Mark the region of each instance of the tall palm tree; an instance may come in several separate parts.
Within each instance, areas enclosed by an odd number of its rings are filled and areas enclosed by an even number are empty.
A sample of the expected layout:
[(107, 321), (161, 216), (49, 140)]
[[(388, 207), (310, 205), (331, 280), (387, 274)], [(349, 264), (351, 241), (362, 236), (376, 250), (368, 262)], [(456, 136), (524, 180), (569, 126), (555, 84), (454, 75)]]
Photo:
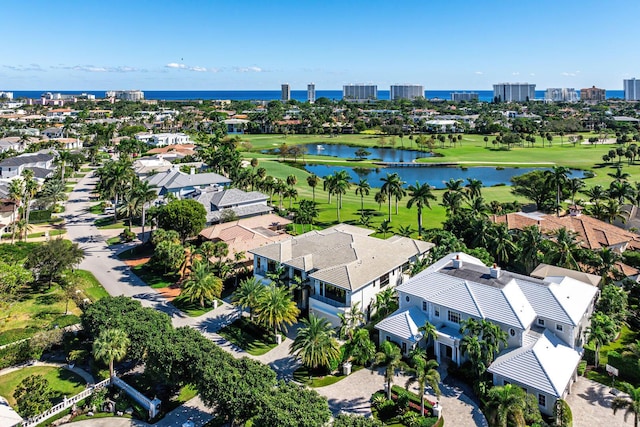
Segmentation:
[(556, 215), (559, 216), (560, 204), (560, 198), (562, 190), (568, 179), (568, 175), (572, 173), (570, 169), (566, 167), (562, 166), (553, 166), (551, 170), (545, 172), (547, 183), (555, 188), (556, 188)]
[(635, 192), (633, 188), (629, 182), (625, 181), (614, 181), (610, 183), (608, 191), (609, 196), (617, 200), (621, 204), (623, 204), (625, 199), (628, 199), (634, 201), (635, 197)]
[(385, 317), (390, 313), (396, 309), (398, 304), (398, 296), (394, 288), (388, 288), (376, 294), (376, 300), (374, 303), (374, 305), (376, 312), (380, 318)]
[(405, 386), (407, 389), (413, 384), (417, 383), (419, 390), (421, 410), (420, 413), (422, 417), (424, 415), (425, 399), (424, 393), (425, 385), (429, 385), (438, 399), (441, 394), (439, 387), (440, 379), (440, 375), (437, 370), (438, 364), (436, 360), (426, 358), (426, 354), (416, 354), (412, 359), (412, 367), (408, 370), (411, 375), (407, 380)]
[(595, 185), (595, 186), (582, 191), (582, 193), (589, 197), (589, 201), (593, 203), (597, 202), (607, 197), (607, 191), (600, 185)]
[(113, 328), (103, 330), (96, 339), (93, 344), (93, 354), (94, 358), (109, 364), (110, 377), (114, 378), (114, 362), (122, 360), (126, 355), (127, 349), (130, 343), (130, 340), (127, 334), (123, 330)]
[(262, 281), (255, 277), (249, 277), (241, 282), (239, 287), (234, 292), (232, 296), (232, 301), (242, 309), (248, 309), (250, 319), (252, 322), (255, 311), (259, 305), (259, 302), (266, 291), (266, 288)]
[(40, 191), (39, 195), (50, 205), (55, 208), (58, 202), (61, 202), (67, 200), (66, 188), (63, 180), (57, 179), (52, 179), (46, 181), (43, 185)]
[(319, 211), (316, 202), (309, 200), (302, 200), (299, 202), (299, 206), (296, 212), (296, 219), (303, 227), (302, 231), (304, 232), (304, 224), (308, 224), (313, 225), (314, 220), (319, 216)]
[(506, 224), (504, 223), (498, 223), (489, 228), (490, 236), (491, 236), (489, 249), (498, 264), (500, 264), (508, 262), (516, 247), (512, 239), (512, 237)]
[(24, 209), (25, 231), (25, 241), (26, 239), (26, 232), (29, 228), (29, 219), (31, 208), (31, 203), (36, 194), (38, 190), (38, 184), (34, 177), (33, 171), (29, 169), (25, 169), (22, 173), (23, 180), (24, 184), (23, 189), (24, 192), (22, 197), (24, 201)]
[(201, 307), (205, 307), (205, 300), (213, 300), (220, 297), (223, 284), (221, 279), (212, 274), (207, 263), (199, 261), (195, 261), (191, 267), (191, 271), (189, 275), (182, 285), (181, 292), (190, 302), (198, 301)]
[(266, 292), (259, 298), (256, 310), (257, 318), (258, 322), (273, 329), (275, 335), (286, 325), (292, 325), (296, 321), (300, 311), (297, 307), (288, 289), (284, 287), (279, 287), (272, 283), (267, 288)]
[(9, 185), (8, 191), (8, 195), (9, 199), (13, 202), (12, 231), (12, 244), (15, 243), (16, 226), (14, 225), (19, 221), (18, 216), (18, 208), (23, 196), (24, 192), (23, 183), (23, 179), (18, 178), (11, 181)]
[(467, 197), (471, 200), (476, 198), (481, 197), (483, 184), (481, 180), (473, 178), (467, 178), (467, 184), (465, 188), (467, 192)]
[(580, 245), (577, 240), (577, 234), (563, 227), (557, 230), (554, 234), (554, 239), (549, 241), (547, 254), (546, 255), (546, 262), (550, 264), (579, 271), (581, 271), (580, 265), (577, 259), (578, 253), (580, 249)]
[(509, 426), (522, 427), (526, 425), (524, 417), (524, 413), (526, 405), (526, 395), (523, 389), (517, 386), (510, 384), (502, 386), (496, 386), (490, 389), (487, 395), (486, 409), (489, 414), (490, 425), (497, 427), (505, 427)]
[[(407, 368), (406, 363), (402, 361), (402, 354), (400, 349), (396, 344), (389, 341), (384, 341), (380, 347), (380, 351), (375, 356), (374, 366), (386, 366), (384, 374), (387, 387), (387, 399), (391, 399), (391, 389), (393, 378), (398, 370), (402, 370)], [(372, 375), (374, 372), (372, 369)]]
[(617, 331), (615, 323), (610, 317), (602, 313), (595, 313), (591, 320), (591, 326), (587, 328), (587, 342), (595, 344), (595, 363), (596, 369), (599, 365), (599, 354), (602, 346), (607, 344), (614, 338)]
[(426, 321), (424, 325), (419, 327), (418, 331), (422, 334), (424, 338), (426, 343), (428, 343), (430, 337), (434, 342), (437, 340), (437, 328), (433, 324), (428, 321)]
[(611, 406), (615, 415), (618, 410), (625, 410), (624, 420), (626, 421), (629, 415), (633, 415), (634, 419), (634, 427), (638, 427), (638, 420), (640, 413), (640, 387), (633, 387), (630, 383), (621, 382), (618, 387), (627, 394), (628, 397), (619, 396), (614, 399)]
[(463, 196), (461, 192), (445, 191), (442, 196), (442, 201), (441, 205), (444, 206), (449, 216), (454, 216), (459, 210), (462, 204)]
[(141, 220), (142, 224), (142, 235), (144, 240), (145, 231), (146, 215), (145, 217), (146, 209), (146, 205), (156, 200), (158, 196), (155, 187), (148, 182), (143, 180), (137, 179), (134, 183), (132, 190), (142, 207), (142, 216)]
[(518, 256), (518, 260), (524, 267), (527, 274), (530, 274), (536, 266), (540, 263), (542, 256), (542, 251), (543, 243), (545, 240), (540, 230), (535, 224), (531, 226), (524, 227), (518, 236), (517, 245), (519, 249)]
[(383, 184), (381, 188), (381, 192), (385, 194), (388, 202), (388, 221), (391, 222), (391, 198), (403, 191), (402, 186), (403, 182), (401, 181), (400, 176), (396, 173), (387, 173), (386, 177), (382, 177), (381, 180)]
[(297, 182), (297, 178), (295, 175), (291, 174), (292, 175), (288, 175), (286, 179), (286, 182), (289, 187), (293, 187), (295, 186)]
[(351, 339), (353, 336), (353, 331), (364, 322), (365, 318), (364, 313), (360, 310), (359, 306), (360, 302), (357, 301), (348, 309), (343, 313), (339, 313), (338, 316), (341, 323), (339, 335), (342, 338), (346, 338)]
[(315, 189), (319, 183), (320, 179), (317, 175), (313, 174), (312, 174), (307, 177), (307, 183), (312, 189), (312, 199), (315, 203)]
[(613, 178), (615, 182), (621, 182), (629, 180), (630, 174), (622, 171), (624, 170), (622, 168), (619, 164), (616, 168), (616, 169), (615, 173), (610, 173), (606, 174), (610, 177)]
[(333, 189), (335, 185), (337, 179), (335, 175), (331, 174), (331, 175), (326, 176), (322, 179), (324, 179), (323, 184), (323, 190), (327, 192), (328, 196), (328, 202), (330, 205), (331, 201), (331, 197), (334, 193)]
[(364, 212), (364, 196), (370, 194), (371, 187), (367, 180), (365, 179), (360, 179), (360, 180), (356, 185), (355, 195), (360, 195), (361, 201), (361, 212)]
[(340, 346), (335, 337), (335, 332), (327, 319), (310, 314), (308, 319), (301, 319), (302, 327), (298, 329), (297, 335), (290, 347), (290, 353), (299, 357), (303, 365), (309, 369), (328, 368), (333, 360), (337, 359), (340, 355)]
[(594, 266), (594, 273), (601, 276), (601, 285), (610, 284), (615, 280), (620, 280), (621, 277), (624, 277), (617, 266), (618, 262), (621, 261), (622, 257), (618, 252), (610, 248), (604, 248), (594, 253), (595, 257), (593, 268)]
[(572, 205), (575, 205), (575, 197), (578, 192), (583, 188), (585, 187), (585, 184), (582, 178), (571, 178), (569, 179), (568, 180), (568, 188), (570, 192), (571, 195)]
[(387, 199), (386, 194), (381, 191), (379, 191), (374, 195), (374, 199), (375, 201), (379, 206), (379, 210), (381, 209), (381, 205), (384, 203), (386, 203)]
[(492, 322), (482, 318), (480, 324), (482, 331), (482, 345), (484, 356), (484, 362), (486, 367), (490, 366), (494, 359), (495, 355), (499, 353), (502, 347), (506, 347), (508, 338), (506, 332), (500, 328), (500, 326)]
[(416, 180), (416, 184), (408, 186), (409, 197), (410, 197), (407, 203), (407, 208), (410, 209), (415, 205), (417, 210), (418, 220), (418, 235), (422, 236), (422, 212), (423, 208), (431, 209), (430, 200), (436, 200), (436, 196), (432, 192), (431, 186), (427, 183), (420, 183)]

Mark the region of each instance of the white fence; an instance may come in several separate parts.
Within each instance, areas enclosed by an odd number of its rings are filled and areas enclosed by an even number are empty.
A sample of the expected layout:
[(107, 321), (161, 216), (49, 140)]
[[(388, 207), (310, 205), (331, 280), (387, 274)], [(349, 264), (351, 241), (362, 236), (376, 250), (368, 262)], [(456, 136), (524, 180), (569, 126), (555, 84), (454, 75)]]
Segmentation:
[(43, 413), (22, 422), (22, 427), (31, 427), (36, 425), (51, 417), (52, 417), (62, 412), (72, 406), (79, 401), (84, 399), (92, 395), (94, 391), (110, 384), (110, 379), (106, 379), (84, 390), (78, 394), (70, 398), (67, 398), (63, 401)]
[(113, 379), (113, 383), (118, 387), (123, 390), (131, 397), (148, 411), (149, 417), (151, 419), (155, 418), (158, 413), (160, 409), (160, 405), (161, 401), (155, 397), (152, 401), (141, 393), (131, 386), (119, 378), (114, 376)]

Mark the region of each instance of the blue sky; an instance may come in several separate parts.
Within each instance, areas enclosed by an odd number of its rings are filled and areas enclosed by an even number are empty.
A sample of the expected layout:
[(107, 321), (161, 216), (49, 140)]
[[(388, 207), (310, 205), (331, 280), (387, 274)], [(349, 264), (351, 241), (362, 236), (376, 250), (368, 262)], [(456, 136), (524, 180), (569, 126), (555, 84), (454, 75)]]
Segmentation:
[(95, 90), (118, 89), (168, 90), (277, 90), (282, 82), (290, 82), (292, 89), (305, 89), (308, 82), (315, 82), (317, 89), (339, 89), (347, 83), (376, 83), (381, 90), (395, 83), (423, 84), (427, 90), (462, 89), (490, 90), (493, 83), (508, 81), (536, 83), (538, 88), (595, 86), (621, 90), (623, 78), (640, 77), (640, 61), (633, 23), (640, 13), (638, 0), (549, 0), (527, 1), (518, 0), (448, 1), (273, 0), (261, 1), (179, 0), (77, 1), (3, 0), (1, 8), (5, 38), (0, 49), (0, 90)]

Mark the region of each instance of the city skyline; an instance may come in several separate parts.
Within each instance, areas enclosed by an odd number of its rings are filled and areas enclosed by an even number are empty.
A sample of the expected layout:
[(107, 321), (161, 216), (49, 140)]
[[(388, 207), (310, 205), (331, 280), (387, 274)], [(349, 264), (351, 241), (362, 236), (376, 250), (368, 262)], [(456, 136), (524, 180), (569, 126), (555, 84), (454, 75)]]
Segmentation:
[[(444, 4), (431, 4), (415, 1), (395, 4), (379, 1), (341, 3), (335, 0), (303, 2), (284, 0), (275, 4), (247, 0), (241, 9), (230, 2), (183, 1), (127, 2), (120, 0), (104, 3), (72, 1), (53, 3), (40, 0), (9, 1), (2, 5), (7, 30), (19, 29), (20, 37), (11, 38), (3, 47), (5, 53), (0, 61), (0, 90), (86, 90), (139, 88), (145, 90), (277, 90), (284, 81), (294, 90), (302, 90), (312, 81), (318, 89), (337, 89), (352, 83), (374, 84), (381, 88), (405, 83), (423, 85), (426, 90), (489, 89), (497, 82), (531, 82), (539, 88), (556, 87), (623, 89), (623, 80), (640, 76), (640, 60), (631, 55), (621, 58), (615, 53), (632, 51), (626, 27), (614, 18), (621, 12), (633, 17), (640, 9), (640, 4), (621, 0), (608, 2), (605, 10), (602, 2), (586, 1), (519, 3), (461, 1)], [(589, 23), (598, 16), (597, 29)], [(610, 48), (613, 39), (619, 48)]]

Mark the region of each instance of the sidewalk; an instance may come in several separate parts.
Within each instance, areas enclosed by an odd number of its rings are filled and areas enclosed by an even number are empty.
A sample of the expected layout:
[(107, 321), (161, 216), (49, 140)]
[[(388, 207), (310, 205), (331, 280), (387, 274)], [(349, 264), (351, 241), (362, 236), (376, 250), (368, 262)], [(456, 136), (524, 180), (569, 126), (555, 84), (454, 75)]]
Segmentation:
[(93, 376), (89, 373), (80, 368), (76, 367), (69, 367), (69, 364), (60, 363), (33, 361), (0, 370), (0, 376), (5, 375), (12, 372), (20, 370), (24, 368), (40, 366), (47, 366), (66, 369), (82, 377), (84, 381), (88, 384), (95, 384), (96, 382)]

